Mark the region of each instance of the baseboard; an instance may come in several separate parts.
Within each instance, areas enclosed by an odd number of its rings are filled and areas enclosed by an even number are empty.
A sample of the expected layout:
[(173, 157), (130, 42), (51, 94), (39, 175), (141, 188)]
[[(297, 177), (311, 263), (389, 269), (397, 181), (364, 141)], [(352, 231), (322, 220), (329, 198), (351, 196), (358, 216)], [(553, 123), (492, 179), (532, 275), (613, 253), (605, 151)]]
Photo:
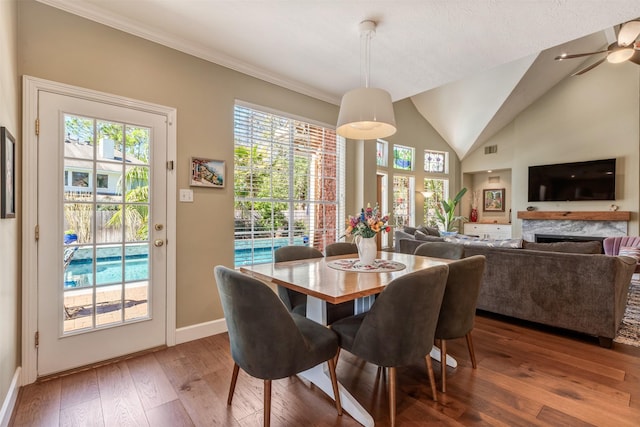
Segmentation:
[(227, 332), (227, 327), (224, 318), (217, 320), (206, 322), (177, 329), (175, 334), (176, 340), (176, 344), (180, 344), (186, 342), (222, 333)]
[(17, 399), (19, 390), (19, 386), (21, 383), (20, 377), (21, 375), (21, 367), (17, 367), (12, 380), (8, 391), (1, 408), (0, 409), (0, 427), (6, 427), (9, 425)]

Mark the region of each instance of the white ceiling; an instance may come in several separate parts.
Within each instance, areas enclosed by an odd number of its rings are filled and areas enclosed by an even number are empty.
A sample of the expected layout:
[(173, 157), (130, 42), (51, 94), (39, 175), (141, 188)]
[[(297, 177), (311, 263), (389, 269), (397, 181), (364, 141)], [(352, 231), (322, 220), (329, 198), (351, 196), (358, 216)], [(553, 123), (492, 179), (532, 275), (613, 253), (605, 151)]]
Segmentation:
[[(462, 158), (507, 123), (531, 102), (583, 63), (579, 60), (557, 62), (552, 59), (558, 53), (592, 51), (607, 45), (607, 37), (601, 31), (640, 16), (640, 0), (252, 0), (37, 0), (47, 4), (325, 101), (338, 104), (345, 91), (361, 86), (359, 22), (368, 18), (379, 23), (371, 45), (371, 86), (387, 89), (395, 102), (411, 96), (416, 107)], [(597, 32), (569, 48), (561, 45)]]

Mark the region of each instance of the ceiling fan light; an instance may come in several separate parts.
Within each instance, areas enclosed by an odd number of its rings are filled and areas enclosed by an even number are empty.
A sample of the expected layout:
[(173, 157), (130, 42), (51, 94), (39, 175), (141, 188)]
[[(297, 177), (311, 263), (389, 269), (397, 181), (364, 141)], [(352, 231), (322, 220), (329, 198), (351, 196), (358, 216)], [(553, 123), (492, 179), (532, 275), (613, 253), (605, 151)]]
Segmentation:
[(377, 88), (358, 88), (348, 92), (343, 96), (340, 108), (336, 130), (337, 134), (349, 139), (364, 140), (369, 140), (391, 136), (396, 132), (395, 118), (391, 96), (387, 91)]
[(617, 64), (628, 60), (634, 55), (634, 51), (633, 47), (627, 47), (618, 49), (608, 54), (607, 59), (609, 63)]

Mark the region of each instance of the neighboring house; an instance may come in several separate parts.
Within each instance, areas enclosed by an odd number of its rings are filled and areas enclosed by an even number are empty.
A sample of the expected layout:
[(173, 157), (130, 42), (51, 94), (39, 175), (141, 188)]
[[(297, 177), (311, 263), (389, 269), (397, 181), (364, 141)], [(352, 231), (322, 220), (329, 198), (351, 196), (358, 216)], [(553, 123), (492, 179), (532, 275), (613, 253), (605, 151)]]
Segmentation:
[[(114, 141), (107, 139), (100, 140), (97, 147), (98, 153), (98, 165), (100, 169), (96, 171), (96, 180), (93, 179), (93, 173), (92, 164), (77, 160), (83, 158), (90, 159), (93, 155), (94, 146), (86, 142), (65, 138), (65, 156), (70, 158), (65, 160), (64, 169), (64, 178), (65, 192), (75, 192), (80, 193), (92, 191), (94, 181), (97, 186), (97, 195), (115, 195), (123, 193), (118, 187), (123, 175), (122, 165), (123, 153), (114, 148)], [(145, 164), (134, 157), (128, 156), (124, 164), (137, 165)], [(109, 160), (115, 160), (117, 163), (110, 163)]]

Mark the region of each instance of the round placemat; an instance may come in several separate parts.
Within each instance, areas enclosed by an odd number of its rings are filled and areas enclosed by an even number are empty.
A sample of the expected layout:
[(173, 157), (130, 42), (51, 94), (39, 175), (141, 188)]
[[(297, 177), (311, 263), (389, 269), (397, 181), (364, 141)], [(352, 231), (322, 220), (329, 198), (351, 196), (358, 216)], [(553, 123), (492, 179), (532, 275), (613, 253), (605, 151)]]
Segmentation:
[(352, 258), (348, 259), (343, 259), (330, 261), (326, 264), (331, 268), (344, 271), (355, 272), (370, 272), (374, 273), (381, 272), (386, 272), (399, 271), (405, 269), (407, 266), (399, 262), (380, 259), (376, 259), (373, 265), (361, 265), (358, 258)]

